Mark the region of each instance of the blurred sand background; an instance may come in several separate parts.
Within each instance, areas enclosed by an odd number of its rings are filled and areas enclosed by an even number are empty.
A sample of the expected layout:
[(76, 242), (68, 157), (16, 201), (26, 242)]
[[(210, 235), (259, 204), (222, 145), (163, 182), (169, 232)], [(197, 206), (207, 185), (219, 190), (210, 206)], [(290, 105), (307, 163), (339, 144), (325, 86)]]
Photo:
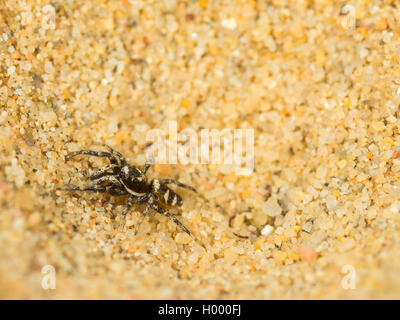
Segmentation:
[[(400, 245), (399, 206), (400, 148), (399, 122), (400, 84), (400, 8), (398, 1), (268, 1), (242, 0), (220, 1), (194, 0), (141, 1), (137, 0), (91, 1), (0, 1), (0, 298), (150, 299), (269, 299), (400, 298)], [(252, 175), (240, 176), (219, 165), (155, 165), (150, 171), (151, 176), (176, 178), (197, 188), (202, 197), (180, 190), (185, 200), (181, 219), (207, 247), (207, 252), (177, 229), (173, 222), (157, 215), (144, 221), (136, 237), (134, 231), (140, 208), (131, 211), (124, 228), (120, 229), (124, 200), (101, 194), (56, 192), (54, 188), (70, 183), (86, 185), (85, 170), (101, 166), (105, 160), (81, 158), (66, 163), (64, 157), (70, 151), (91, 148), (97, 143), (107, 143), (128, 157), (133, 164), (144, 165), (145, 133), (154, 128), (166, 130), (170, 120), (177, 120), (179, 129), (224, 128), (255, 129), (255, 169)], [(56, 290), (44, 290), (42, 268), (50, 264), (56, 269)]]

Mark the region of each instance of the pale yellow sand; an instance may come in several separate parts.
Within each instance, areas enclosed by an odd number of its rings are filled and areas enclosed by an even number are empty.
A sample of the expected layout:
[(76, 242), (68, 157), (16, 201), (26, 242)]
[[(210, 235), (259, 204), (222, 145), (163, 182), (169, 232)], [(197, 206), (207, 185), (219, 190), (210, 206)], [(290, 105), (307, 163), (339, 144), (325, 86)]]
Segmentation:
[[(400, 293), (399, 180), (400, 173), (399, 122), (400, 69), (399, 65), (400, 7), (393, 1), (352, 1), (345, 9), (336, 1), (116, 1), (2, 1), (0, 7), (0, 298), (260, 299), (283, 298), (398, 298)], [(182, 220), (208, 248), (208, 252), (176, 230), (174, 223), (157, 215), (143, 223), (138, 235), (134, 237), (134, 226), (138, 220), (138, 207), (129, 214), (125, 228), (119, 229), (124, 200), (100, 194), (78, 194), (55, 191), (55, 187), (70, 183), (85, 185), (86, 179), (81, 172), (88, 169), (88, 158), (65, 163), (64, 158), (69, 151), (92, 147), (94, 143), (107, 143), (128, 156), (133, 164), (144, 165), (145, 133), (154, 128), (167, 129), (169, 120), (176, 120), (181, 128), (253, 128), (255, 132), (255, 172), (243, 178), (217, 165), (156, 165), (149, 175), (177, 178), (198, 188), (201, 198), (182, 190), (185, 201)], [(43, 290), (41, 269), (47, 265), (55, 266), (56, 290)], [(273, 226), (268, 236), (259, 234), (265, 225)], [(93, 168), (105, 163), (102, 159), (91, 159)], [(117, 218), (113, 221), (110, 214), (114, 204)], [(233, 232), (250, 238), (238, 238)]]

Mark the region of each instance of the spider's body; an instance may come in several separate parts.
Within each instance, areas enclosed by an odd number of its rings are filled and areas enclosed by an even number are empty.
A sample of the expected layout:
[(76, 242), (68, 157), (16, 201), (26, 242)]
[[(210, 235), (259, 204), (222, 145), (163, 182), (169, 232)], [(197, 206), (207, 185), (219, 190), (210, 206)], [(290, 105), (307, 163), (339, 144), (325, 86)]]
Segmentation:
[(124, 157), (118, 152), (108, 146), (104, 146), (108, 149), (108, 152), (100, 152), (89, 150), (82, 150), (70, 153), (66, 158), (67, 161), (72, 157), (79, 155), (89, 155), (99, 157), (105, 157), (111, 160), (109, 164), (97, 170), (90, 175), (89, 179), (95, 183), (83, 188), (76, 186), (71, 186), (60, 188), (64, 190), (79, 191), (90, 191), (105, 192), (115, 196), (124, 196), (129, 195), (126, 207), (123, 213), (124, 217), (129, 212), (133, 204), (147, 204), (142, 215), (142, 219), (147, 215), (149, 208), (172, 219), (177, 225), (182, 230), (191, 236), (190, 231), (177, 219), (176, 215), (168, 213), (160, 204), (170, 206), (176, 206), (181, 207), (183, 203), (182, 197), (168, 187), (168, 184), (174, 184), (180, 187), (196, 192), (196, 190), (192, 187), (171, 179), (153, 179), (149, 183), (145, 174), (151, 165), (147, 162), (142, 169), (129, 165)]

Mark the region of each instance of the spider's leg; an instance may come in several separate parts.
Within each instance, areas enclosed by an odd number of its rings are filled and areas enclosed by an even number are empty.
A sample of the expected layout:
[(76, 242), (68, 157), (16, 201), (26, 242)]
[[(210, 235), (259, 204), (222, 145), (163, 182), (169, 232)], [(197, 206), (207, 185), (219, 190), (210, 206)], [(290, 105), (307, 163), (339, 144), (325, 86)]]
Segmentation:
[(163, 179), (159, 181), (161, 182), (159, 183), (164, 184), (174, 184), (182, 188), (185, 188), (190, 190), (194, 192), (196, 192), (198, 191), (194, 188), (188, 185), (182, 183), (176, 180), (170, 179)]
[(107, 191), (110, 195), (117, 196), (122, 196), (130, 194), (124, 189), (121, 189), (120, 190), (119, 185), (109, 185), (111, 186), (107, 186)]
[(131, 195), (128, 199), (126, 203), (126, 206), (122, 214), (123, 214), (124, 219), (125, 218), (127, 214), (131, 209), (135, 199), (135, 196)]
[(126, 164), (126, 160), (121, 153), (120, 153), (109, 146), (105, 144), (102, 145), (106, 148), (107, 148), (110, 153), (115, 156), (120, 160), (121, 166), (124, 166)]
[(126, 203), (126, 205), (122, 213), (122, 220), (119, 228), (122, 232), (124, 226), (126, 223), (126, 215), (128, 214), (132, 207), (135, 199), (135, 196), (131, 194)]
[(141, 214), (139, 220), (136, 225), (135, 228), (135, 235), (137, 235), (139, 228), (147, 215), (149, 210), (149, 206), (146, 206), (144, 210)]
[(108, 182), (114, 185), (116, 185), (120, 187), (122, 189), (123, 187), (115, 175), (105, 175), (105, 176), (98, 178), (95, 182), (96, 185), (101, 185)]
[(155, 203), (149, 203), (149, 205), (152, 209), (161, 214), (173, 220), (173, 221), (182, 231), (186, 233), (202, 246), (205, 250), (206, 249), (205, 245), (199, 240), (194, 236), (191, 233), (186, 226), (185, 226), (177, 219), (176, 215), (172, 214), (171, 214), (159, 206)]
[[(96, 183), (85, 187), (81, 187), (73, 185), (68, 185), (63, 187), (59, 187), (55, 188), (58, 190), (77, 191), (91, 191), (104, 192), (108, 192), (110, 189), (110, 187), (122, 189), (122, 187), (117, 179), (113, 176), (105, 176), (96, 181)], [(105, 182), (110, 182), (112, 183), (108, 185), (104, 185)]]
[[(146, 195), (141, 197), (137, 197), (133, 195), (131, 195), (128, 199), (126, 205), (126, 206), (122, 214), (123, 215), (123, 219), (126, 220), (126, 215), (128, 214), (132, 207), (135, 201), (137, 204), (143, 203), (148, 200), (149, 196), (150, 195)], [(147, 215), (147, 211), (148, 209), (147, 206), (145, 210), (143, 213), (143, 218)], [(128, 194), (128, 192), (124, 190), (121, 190), (121, 193)], [(137, 227), (136, 225), (135, 232), (135, 236), (137, 233), (138, 225)], [(141, 222), (141, 220), (139, 224), (140, 226)]]
[(130, 194), (126, 191), (127, 190), (120, 185), (122, 184), (116, 183), (112, 183), (104, 186), (107, 188), (107, 192), (111, 195), (116, 196), (121, 196)]
[(143, 196), (139, 196), (136, 200), (137, 205), (138, 204), (142, 204), (148, 201), (151, 196), (150, 194), (147, 194)]
[(151, 163), (150, 162), (146, 162), (146, 163), (141, 170), (142, 173), (145, 174), (146, 174), (146, 173), (150, 167), (151, 165)]
[[(147, 215), (149, 209), (149, 205), (147, 205), (141, 215), (139, 221), (135, 227), (135, 235), (137, 235), (139, 228), (142, 223), (144, 219)], [(151, 195), (147, 194), (143, 196), (137, 198), (136, 201), (137, 204), (141, 204), (146, 202), (150, 199)], [(149, 200), (151, 201), (153, 201), (153, 200)]]
[[(121, 186), (117, 184), (110, 184), (112, 185), (108, 185), (105, 187), (107, 193), (113, 196), (121, 196), (128, 195), (128, 193), (125, 189), (121, 189)], [(113, 220), (115, 217), (114, 208), (114, 206), (111, 211), (111, 216)]]
[(56, 188), (57, 190), (76, 191), (89, 191), (106, 192), (107, 190), (108, 189), (104, 186), (99, 185), (95, 184), (96, 185), (91, 185), (84, 187), (74, 186), (76, 185), (70, 185), (62, 187), (58, 187)]
[(142, 169), (141, 168), (141, 172), (142, 172), (144, 176), (148, 170), (152, 164), (153, 166), (155, 162), (154, 156), (149, 157), (151, 158), (146, 158), (146, 162)]
[(94, 180), (102, 177), (106, 175), (112, 175), (115, 173), (107, 172), (107, 170), (117, 168), (115, 167), (119, 167), (115, 164), (109, 164), (101, 168), (94, 171), (89, 177), (90, 180)]
[(66, 161), (71, 160), (69, 159), (78, 155), (88, 155), (98, 157), (105, 157), (109, 159), (112, 164), (118, 165), (118, 161), (117, 160), (111, 153), (107, 152), (101, 152), (89, 150), (82, 150), (78, 151), (72, 152), (65, 157)]

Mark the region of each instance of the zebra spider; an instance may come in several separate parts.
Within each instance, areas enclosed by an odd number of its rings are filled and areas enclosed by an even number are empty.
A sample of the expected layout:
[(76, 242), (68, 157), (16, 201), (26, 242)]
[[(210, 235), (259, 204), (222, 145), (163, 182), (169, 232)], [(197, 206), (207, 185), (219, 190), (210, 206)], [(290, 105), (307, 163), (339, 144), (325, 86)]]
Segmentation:
[(149, 182), (147, 181), (146, 174), (151, 164), (148, 162), (140, 169), (128, 164), (126, 160), (121, 153), (117, 152), (107, 145), (103, 145), (109, 152), (101, 152), (89, 150), (82, 150), (70, 153), (66, 157), (66, 161), (73, 157), (80, 155), (85, 155), (108, 158), (111, 163), (101, 168), (94, 171), (89, 177), (90, 180), (95, 181), (93, 184), (82, 188), (78, 186), (70, 185), (57, 188), (58, 190), (77, 191), (92, 191), (106, 193), (115, 196), (122, 196), (129, 195), (123, 214), (124, 218), (134, 204), (146, 204), (144, 211), (142, 212), (141, 219), (136, 226), (135, 235), (140, 225), (151, 209), (160, 214), (169, 218), (184, 232), (193, 238), (205, 249), (205, 246), (195, 237), (191, 233), (178, 219), (176, 214), (169, 213), (163, 206), (176, 206), (181, 207), (183, 203), (182, 197), (167, 186), (171, 184), (197, 192), (195, 188), (191, 187), (173, 179), (154, 179)]

